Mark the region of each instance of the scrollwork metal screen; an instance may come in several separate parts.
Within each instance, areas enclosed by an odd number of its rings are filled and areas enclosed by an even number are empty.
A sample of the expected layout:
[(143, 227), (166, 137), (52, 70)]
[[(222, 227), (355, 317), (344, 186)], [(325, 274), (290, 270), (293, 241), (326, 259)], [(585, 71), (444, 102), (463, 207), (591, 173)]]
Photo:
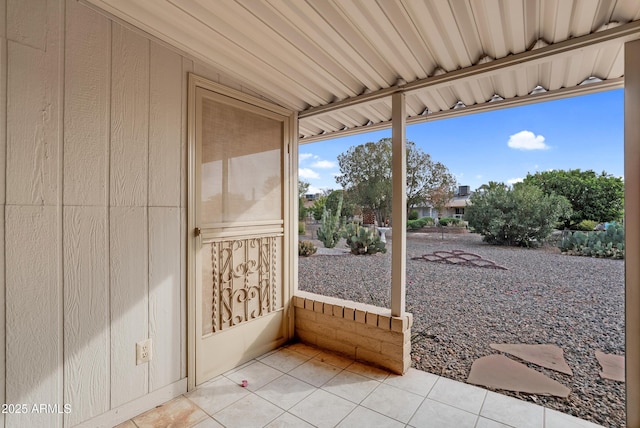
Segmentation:
[(216, 241), (203, 245), (203, 272), (203, 283), (212, 285), (203, 289), (205, 295), (203, 301), (210, 306), (204, 312), (210, 314), (210, 318), (206, 317), (204, 333), (214, 333), (251, 320), (275, 311), (279, 306), (279, 294), (277, 278), (279, 270), (279, 256), (280, 236), (268, 236)]

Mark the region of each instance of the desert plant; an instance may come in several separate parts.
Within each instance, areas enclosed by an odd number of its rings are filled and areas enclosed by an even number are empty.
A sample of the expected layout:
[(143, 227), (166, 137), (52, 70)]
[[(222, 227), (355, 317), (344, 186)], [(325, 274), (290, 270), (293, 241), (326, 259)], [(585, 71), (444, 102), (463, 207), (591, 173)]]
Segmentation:
[(334, 248), (339, 240), (340, 238), (340, 218), (342, 203), (342, 195), (340, 195), (336, 213), (332, 214), (331, 210), (326, 208), (326, 205), (323, 209), (322, 222), (317, 231), (317, 236), (326, 248)]
[(299, 256), (309, 257), (310, 256), (316, 253), (317, 249), (315, 245), (310, 241), (299, 241)]
[(606, 231), (598, 231), (587, 233), (581, 231), (569, 232), (562, 240), (560, 244), (560, 248), (562, 252), (572, 255), (590, 256), (591, 257), (621, 259), (625, 257), (624, 233), (624, 229), (622, 225), (616, 224), (610, 224)]
[(354, 223), (351, 223), (346, 226), (342, 236), (346, 238), (347, 244), (350, 248), (351, 253), (355, 255), (371, 255), (379, 252), (386, 253), (386, 247), (376, 230), (360, 226)]
[(302, 235), (306, 233), (306, 225), (304, 221), (299, 221), (298, 224), (298, 234), (301, 235)]
[(500, 186), (482, 193), (478, 192), (471, 197), (471, 205), (466, 207), (465, 217), (470, 227), (482, 235), (484, 241), (492, 244), (505, 245), (515, 245), (528, 247), (540, 245), (551, 235), (557, 218), (567, 218), (572, 210), (569, 202), (564, 196), (546, 195), (538, 187), (522, 184), (509, 189)]
[(460, 219), (452, 217), (444, 217), (439, 219), (439, 224), (442, 226), (459, 226), (463, 223)]
[(591, 231), (595, 230), (595, 229), (598, 224), (598, 222), (591, 220), (583, 220), (575, 226), (575, 230), (584, 231)]

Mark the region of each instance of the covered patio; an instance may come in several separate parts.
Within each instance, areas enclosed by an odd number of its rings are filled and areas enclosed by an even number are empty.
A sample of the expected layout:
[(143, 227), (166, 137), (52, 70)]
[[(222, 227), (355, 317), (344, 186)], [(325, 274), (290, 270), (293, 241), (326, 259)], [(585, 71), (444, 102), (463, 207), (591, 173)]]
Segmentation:
[[(480, 396), (470, 426), (500, 423), (516, 426), (566, 426), (567, 416), (533, 406), (527, 408), (538, 415), (521, 423), (496, 413), (521, 403), (502, 403), (499, 394), (455, 384), (464, 397), (440, 388), (447, 380), (410, 369), (411, 315), (405, 307), (405, 229), (394, 229), (390, 308), (379, 308), (298, 292), (296, 244), (298, 145), (391, 127), (393, 144), (393, 223), (406, 223), (405, 126), (410, 124), (625, 87), (625, 212), (627, 260), (640, 260), (640, 41), (640, 4), (634, 0), (444, 0), (440, 1), (282, 0), (205, 2), (193, 0), (3, 0), (0, 4), (0, 106), (1, 239), (0, 360), (0, 398), (3, 403), (46, 403), (55, 411), (0, 414), (0, 426), (112, 426), (120, 423), (145, 425), (135, 416), (186, 393), (189, 407), (215, 382), (232, 383), (243, 368), (269, 366), (282, 380), (304, 365), (326, 357), (332, 376), (323, 382), (308, 379), (317, 396), (333, 388), (344, 392), (338, 379), (359, 376), (354, 388), (372, 389), (331, 426), (371, 414), (366, 402), (376, 392), (393, 386), (412, 394), (436, 416), (448, 415), (442, 404), (462, 411), (454, 401)], [(640, 428), (640, 357), (640, 265), (626, 263), (626, 354), (627, 426)], [(391, 417), (393, 423), (423, 426), (417, 407), (408, 419), (381, 412), (372, 417)], [(247, 407), (265, 398), (249, 384), (238, 402)], [(289, 369), (265, 363), (290, 355), (299, 363)], [(281, 405), (273, 419), (286, 417), (299, 417)], [(307, 344), (281, 349), (294, 338)], [(258, 286), (248, 287), (253, 274), (260, 277)], [(201, 426), (218, 426), (202, 416)], [(152, 339), (153, 352), (143, 344)], [(326, 424), (301, 418), (314, 426)]]

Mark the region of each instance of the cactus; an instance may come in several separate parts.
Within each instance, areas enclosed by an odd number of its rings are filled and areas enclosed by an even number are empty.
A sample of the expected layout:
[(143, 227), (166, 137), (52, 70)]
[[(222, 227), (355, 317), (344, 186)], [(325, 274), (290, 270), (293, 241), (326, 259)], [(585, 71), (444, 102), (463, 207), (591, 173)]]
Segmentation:
[(624, 227), (615, 223), (608, 226), (607, 231), (599, 231), (587, 233), (577, 231), (564, 238), (560, 246), (561, 251), (569, 254), (595, 257), (623, 259), (625, 255), (624, 236)]
[(386, 253), (386, 248), (385, 243), (381, 242), (380, 236), (378, 234), (375, 230), (366, 228), (354, 223), (350, 223), (346, 227), (342, 235), (346, 238), (347, 244), (350, 248), (352, 254), (357, 255), (370, 255), (379, 252)]
[(316, 253), (317, 249), (314, 244), (310, 241), (299, 241), (299, 256), (309, 257), (310, 256)]
[(323, 243), (326, 248), (334, 248), (339, 240), (340, 238), (340, 217), (343, 200), (342, 194), (340, 195), (338, 205), (335, 214), (332, 214), (331, 210), (324, 207), (322, 217), (322, 223), (317, 232), (318, 239)]

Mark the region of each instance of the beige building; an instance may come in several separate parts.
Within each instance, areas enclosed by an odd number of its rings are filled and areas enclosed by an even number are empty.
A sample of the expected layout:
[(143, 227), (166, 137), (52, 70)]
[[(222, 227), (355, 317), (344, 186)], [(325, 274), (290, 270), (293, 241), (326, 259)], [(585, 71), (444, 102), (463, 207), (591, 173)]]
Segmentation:
[[(394, 141), (394, 219), (405, 223), (404, 129), (407, 124), (622, 87), (625, 91), (625, 214), (633, 220), (640, 217), (640, 3), (633, 1), (408, 1), (362, 2), (351, 0), (290, 2), (229, 0), (224, 2), (121, 0), (0, 0), (0, 272), (0, 402), (53, 405), (48, 413), (0, 414), (0, 427), (112, 426), (198, 386), (217, 374), (296, 337), (402, 374), (409, 365), (411, 315), (405, 312), (404, 231), (394, 233), (391, 308), (376, 308), (300, 293), (296, 289), (297, 160), (299, 144), (355, 133), (391, 127)], [(627, 375), (628, 427), (640, 425), (640, 364), (640, 266), (627, 262)], [(640, 258), (640, 227), (637, 221), (627, 221), (627, 260)], [(342, 328), (359, 331), (351, 336), (336, 333)]]

